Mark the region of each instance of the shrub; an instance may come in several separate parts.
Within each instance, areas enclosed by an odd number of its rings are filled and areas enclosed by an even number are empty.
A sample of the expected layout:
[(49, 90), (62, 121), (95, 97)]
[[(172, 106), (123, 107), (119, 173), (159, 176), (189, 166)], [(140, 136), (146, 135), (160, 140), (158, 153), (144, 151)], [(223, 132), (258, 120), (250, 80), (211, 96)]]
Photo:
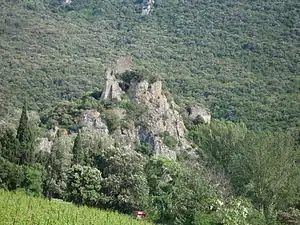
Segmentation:
[(163, 141), (166, 146), (170, 148), (175, 148), (178, 144), (178, 142), (175, 137), (171, 136), (169, 132), (167, 131), (165, 131), (159, 134), (159, 136), (163, 138)]
[(109, 133), (113, 133), (120, 125), (121, 121), (119, 117), (116, 113), (111, 110), (106, 110), (108, 111), (105, 111), (104, 115), (104, 119), (108, 128), (109, 132)]

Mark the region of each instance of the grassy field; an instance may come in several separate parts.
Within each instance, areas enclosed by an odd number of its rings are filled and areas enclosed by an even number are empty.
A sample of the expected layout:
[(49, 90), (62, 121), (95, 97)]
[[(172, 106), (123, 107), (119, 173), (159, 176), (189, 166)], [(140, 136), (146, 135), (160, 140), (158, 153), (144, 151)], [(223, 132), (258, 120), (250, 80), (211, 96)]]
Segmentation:
[(11, 224), (18, 225), (23, 225), (27, 224), (34, 225), (60, 224), (65, 225), (69, 224), (76, 225), (85, 224), (89, 225), (96, 224), (107, 225), (105, 224), (114, 225), (150, 225), (150, 223), (135, 220), (127, 216), (112, 212), (85, 207), (81, 207), (71, 204), (54, 200), (50, 201), (46, 199), (27, 196), (24, 193), (15, 192), (17, 193), (0, 190), (0, 225), (7, 225)]

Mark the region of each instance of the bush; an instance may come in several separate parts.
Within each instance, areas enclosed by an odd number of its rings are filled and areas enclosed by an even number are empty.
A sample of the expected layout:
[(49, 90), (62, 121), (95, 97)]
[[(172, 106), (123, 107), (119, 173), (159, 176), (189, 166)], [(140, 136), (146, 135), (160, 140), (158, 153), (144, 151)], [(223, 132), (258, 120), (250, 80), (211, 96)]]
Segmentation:
[(151, 146), (144, 144), (139, 145), (136, 149), (136, 151), (145, 155), (150, 156), (152, 155), (152, 150)]
[(40, 164), (36, 164), (31, 166), (26, 166), (24, 167), (25, 177), (23, 185), (27, 193), (34, 196), (42, 196), (43, 188), (43, 178), (44, 172), (43, 168)]
[(178, 142), (175, 137), (172, 136), (168, 133), (170, 132), (165, 131), (159, 134), (159, 136), (163, 138), (163, 141), (166, 146), (172, 149), (173, 148), (175, 148), (178, 144)]
[(120, 118), (119, 117), (116, 113), (111, 110), (106, 110), (108, 111), (105, 111), (104, 115), (104, 119), (108, 128), (110, 134), (111, 133), (112, 133), (120, 126), (121, 122)]
[(101, 199), (100, 198), (101, 180), (102, 182), (101, 172), (97, 168), (93, 168), (88, 166), (84, 166), (77, 164), (72, 166), (69, 170), (68, 175), (67, 189), (68, 193), (68, 200), (73, 202), (77, 204), (84, 204), (92, 206), (96, 206)]
[(3, 188), (9, 190), (15, 190), (23, 187), (24, 180), (24, 178), (25, 180), (23, 167), (12, 163), (7, 160), (3, 159), (5, 158), (0, 157), (0, 188)]

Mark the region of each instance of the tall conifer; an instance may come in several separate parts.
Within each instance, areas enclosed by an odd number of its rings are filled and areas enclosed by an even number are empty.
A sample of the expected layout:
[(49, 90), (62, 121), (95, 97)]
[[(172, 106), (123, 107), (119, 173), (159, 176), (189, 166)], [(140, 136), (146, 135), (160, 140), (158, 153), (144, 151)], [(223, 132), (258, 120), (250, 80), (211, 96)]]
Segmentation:
[(34, 139), (33, 134), (31, 128), (29, 124), (27, 113), (27, 104), (25, 103), (23, 107), (21, 116), (18, 129), (17, 130), (17, 136), (16, 136), (19, 141), (20, 145), (20, 157), (21, 155), (20, 162), (22, 164), (29, 164), (33, 163), (34, 159), (34, 148), (33, 143), (34, 145)]
[(81, 133), (80, 130), (79, 130), (77, 135), (75, 139), (72, 151), (73, 155), (72, 164), (79, 164), (83, 165), (84, 161), (84, 155), (82, 147)]

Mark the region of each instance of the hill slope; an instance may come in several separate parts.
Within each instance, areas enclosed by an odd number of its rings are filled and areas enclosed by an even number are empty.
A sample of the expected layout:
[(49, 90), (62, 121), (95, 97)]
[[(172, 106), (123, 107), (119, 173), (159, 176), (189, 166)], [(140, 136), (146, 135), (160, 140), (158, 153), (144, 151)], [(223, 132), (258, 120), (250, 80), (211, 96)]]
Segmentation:
[(116, 213), (84, 207), (79, 207), (72, 204), (54, 200), (50, 201), (46, 199), (30, 197), (18, 192), (16, 193), (0, 190), (0, 211), (1, 219), (0, 224), (72, 224), (100, 224), (107, 225), (105, 224), (117, 225), (121, 224), (128, 225), (143, 225), (151, 224), (145, 222), (137, 221), (127, 216)]
[(0, 71), (1, 86), (0, 99), (2, 115), (10, 108), (21, 105), (24, 93), (30, 98), (32, 109), (40, 110), (53, 105), (56, 101), (76, 98), (84, 92), (103, 87), (104, 68), (121, 56), (132, 55), (136, 68), (143, 68), (162, 76), (170, 90), (183, 102), (199, 101), (210, 107), (215, 117), (244, 122), (250, 127), (276, 129), (299, 125), (299, 67), (299, 3), (295, 0), (289, 0), (284, 3), (277, 1), (212, 1), (197, 0), (191, 1), (157, 1), (148, 17), (141, 17), (141, 1), (100, 1), (88, 0), (84, 1), (74, 0), (70, 6), (62, 6), (58, 0), (19, 2), (4, 1), (1, 13), (1, 27), (0, 47), (2, 56)]

